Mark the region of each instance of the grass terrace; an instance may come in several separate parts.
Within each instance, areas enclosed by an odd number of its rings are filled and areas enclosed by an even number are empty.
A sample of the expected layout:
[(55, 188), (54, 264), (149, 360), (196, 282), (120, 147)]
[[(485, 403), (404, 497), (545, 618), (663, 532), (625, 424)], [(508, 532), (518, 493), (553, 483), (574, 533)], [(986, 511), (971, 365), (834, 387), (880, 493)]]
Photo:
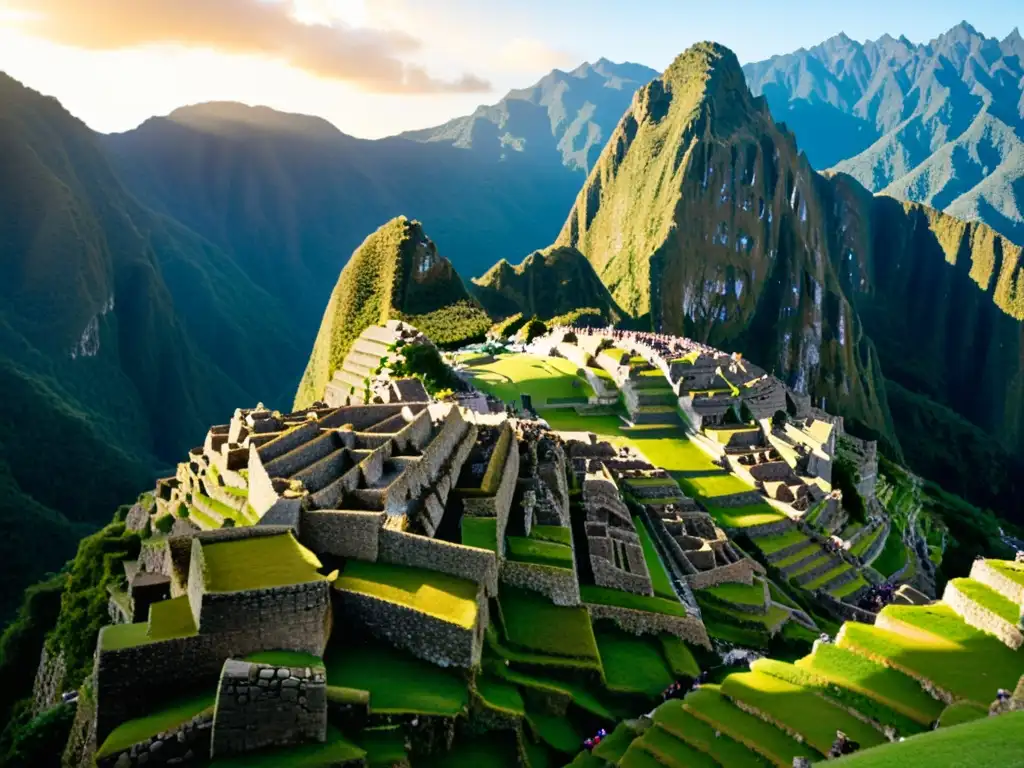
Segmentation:
[(755, 579), (751, 585), (739, 583), (724, 583), (700, 590), (700, 594), (707, 595), (722, 602), (753, 606), (759, 606), (764, 604), (764, 583), (759, 579)]
[(843, 584), (835, 588), (829, 588), (828, 591), (832, 596), (840, 600), (853, 594), (862, 588), (868, 586), (868, 581), (859, 573), (854, 579)]
[(727, 736), (716, 732), (716, 729), (686, 711), (681, 701), (669, 700), (661, 705), (655, 710), (653, 719), (657, 727), (662, 729), (716, 760), (719, 764), (733, 768), (762, 768), (766, 765), (765, 761), (747, 747)]
[(544, 597), (533, 592), (503, 585), (499, 597), (499, 606), (507, 640), (516, 646), (538, 652), (562, 656), (597, 659), (598, 651), (589, 615), (584, 607), (557, 607)]
[(485, 705), (500, 712), (517, 716), (525, 716), (525, 706), (521, 695), (517, 687), (488, 674), (482, 674), (476, 679), (477, 693)]
[(323, 660), (318, 656), (303, 652), (283, 650), (258, 652), (245, 656), (243, 660), (254, 663), (269, 664), (277, 666), (304, 667), (323, 667)]
[(700, 673), (700, 667), (687, 646), (680, 638), (663, 632), (658, 637), (662, 647), (662, 652), (676, 678), (696, 678)]
[(584, 737), (582, 733), (578, 732), (572, 723), (568, 718), (539, 711), (527, 712), (527, 722), (535, 734), (545, 743), (557, 751), (565, 753), (572, 753), (577, 750)]
[[(727, 528), (740, 529), (783, 521), (787, 519), (785, 515), (765, 503), (736, 507), (723, 507), (715, 505), (713, 499), (705, 504), (709, 512), (718, 523)], [(748, 487), (742, 490), (750, 490)]]
[(888, 535), (884, 546), (881, 552), (871, 565), (885, 577), (889, 577), (901, 570), (907, 564), (908, 553), (900, 532), (896, 526), (892, 526)]
[(367, 765), (382, 768), (386, 766), (403, 765), (407, 764), (406, 741), (405, 737), (400, 726), (394, 725), (387, 725), (363, 729), (360, 738), (360, 745), (365, 751)]
[(571, 546), (572, 540), (571, 529), (567, 527), (554, 525), (535, 525), (531, 527), (530, 538)]
[(982, 583), (969, 578), (956, 578), (949, 582), (959, 591), (975, 603), (1015, 626), (1021, 616), (1021, 607), (999, 593)]
[(313, 553), (298, 542), (290, 532), (280, 535), (256, 537), (203, 544), (202, 549), (205, 563), (206, 589), (210, 592), (231, 592), (301, 584), (324, 579), (318, 571), (322, 564)]
[(658, 764), (675, 768), (718, 768), (718, 762), (703, 752), (692, 747), (666, 730), (656, 726), (648, 729), (631, 745), (630, 749), (640, 748), (654, 756)]
[(595, 632), (607, 688), (615, 692), (641, 694), (652, 698), (657, 696), (674, 681), (675, 677), (663, 654), (661, 644), (656, 637), (647, 635), (639, 637), (626, 633), (614, 626), (602, 624)]
[(606, 703), (583, 685), (558, 678), (547, 677), (537, 672), (525, 672), (498, 662), (491, 661), (487, 666), (488, 671), (512, 684), (544, 693), (554, 693), (568, 696), (576, 706), (606, 721), (613, 721), (626, 714), (613, 712)]
[(478, 613), (477, 596), (479, 587), (475, 582), (435, 571), (412, 567), (355, 560), (349, 560), (342, 575), (335, 581), (335, 588), (376, 597), (469, 629), (475, 625)]
[(543, 540), (538, 538), (530, 537), (507, 536), (506, 541), (506, 555), (510, 560), (544, 566), (571, 569), (573, 565), (572, 548), (567, 545)]
[(1015, 561), (993, 560), (986, 560), (987, 564), (1003, 575), (1019, 585), (1024, 586), (1024, 564), (1013, 562)]
[(767, 556), (775, 553), (801, 542), (806, 542), (810, 541), (804, 533), (795, 526), (780, 534), (768, 536), (760, 537), (755, 540), (756, 546)]
[(121, 724), (111, 732), (97, 750), (96, 757), (100, 758), (115, 754), (124, 750), (139, 742), (166, 731), (172, 730), (189, 721), (198, 714), (212, 712), (215, 702), (215, 692), (211, 692), (200, 695), (176, 699), (157, 711)]
[(360, 644), (350, 644), (339, 641), (329, 644), (324, 660), (327, 675), (328, 693), (337, 687), (369, 691), (371, 712), (382, 714), (398, 714), (403, 713), (427, 715), (453, 716), (463, 711), (468, 704), (468, 689), (466, 680), (457, 671), (445, 669), (377, 641)]
[(654, 543), (643, 519), (639, 517), (634, 517), (633, 522), (640, 540), (655, 596), (670, 600), (678, 600), (665, 567), (660, 558)]
[(355, 762), (367, 756), (367, 751), (350, 741), (335, 727), (328, 725), (326, 742), (322, 744), (318, 743), (309, 743), (296, 746), (257, 751), (227, 758), (216, 759), (210, 765), (214, 768), (274, 768), (285, 765), (289, 768), (330, 768)]
[(554, 655), (525, 650), (514, 647), (503, 641), (496, 626), (492, 623), (488, 627), (485, 634), (486, 652), (502, 661), (539, 667), (562, 668), (584, 670), (592, 670), (600, 673), (601, 667), (599, 658), (580, 658)]
[(988, 716), (988, 710), (970, 702), (962, 701), (953, 703), (945, 708), (939, 718), (939, 722), (938, 727), (943, 728), (950, 727), (983, 718)]
[(602, 760), (613, 764), (619, 761), (628, 749), (633, 740), (637, 737), (637, 733), (625, 723), (621, 723), (590, 752)]
[(497, 552), (497, 519), (493, 517), (473, 517), (463, 516), (461, 523), (461, 543), (464, 545), (487, 550)]
[(681, 602), (676, 598), (670, 599), (636, 594), (610, 588), (591, 585), (580, 585), (581, 596), (584, 603), (589, 603), (614, 606), (636, 610), (678, 616), (686, 616), (686, 611)]
[(187, 594), (177, 598), (161, 601), (151, 604), (149, 613), (148, 632), (150, 640), (156, 641), (191, 636), (198, 632)]
[(841, 560), (836, 566), (803, 585), (803, 588), (811, 591), (823, 587), (829, 582), (844, 574), (852, 569), (851, 565)]

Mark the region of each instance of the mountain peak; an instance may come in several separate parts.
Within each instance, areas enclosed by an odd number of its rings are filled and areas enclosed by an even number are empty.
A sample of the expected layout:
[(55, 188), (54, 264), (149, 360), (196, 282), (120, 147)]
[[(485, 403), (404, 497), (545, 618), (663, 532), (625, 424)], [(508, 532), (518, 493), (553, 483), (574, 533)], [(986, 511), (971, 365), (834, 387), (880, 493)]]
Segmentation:
[(321, 137), (337, 138), (341, 133), (336, 127), (322, 118), (306, 115), (284, 112), (265, 106), (253, 106), (238, 102), (219, 101), (201, 103), (181, 107), (168, 114), (167, 119), (178, 124), (205, 131), (219, 133), (233, 133), (247, 131), (263, 131), (275, 133), (301, 134), (310, 138)]

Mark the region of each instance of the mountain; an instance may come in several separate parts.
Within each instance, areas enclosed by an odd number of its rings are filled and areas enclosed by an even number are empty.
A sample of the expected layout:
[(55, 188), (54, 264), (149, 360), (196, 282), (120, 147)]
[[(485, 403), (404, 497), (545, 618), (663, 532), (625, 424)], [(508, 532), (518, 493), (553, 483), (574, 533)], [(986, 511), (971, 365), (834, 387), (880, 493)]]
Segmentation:
[(399, 214), (430, 221), (457, 267), (467, 275), (483, 273), (498, 257), (518, 258), (553, 239), (579, 186), (581, 176), (557, 163), (532, 163), (518, 157), (506, 162), (438, 143), (425, 144), (397, 137), (371, 141), (349, 137), (321, 119), (235, 104), (212, 103), (183, 108), (166, 117), (152, 118), (135, 130), (101, 138), (130, 189), (149, 206), (176, 219), (232, 256), (253, 282), (290, 304), (303, 340), (311, 337), (336, 275), (365, 233)]
[(394, 319), (407, 320), (438, 344), (463, 343), (483, 336), (491, 325), (490, 318), (467, 291), (460, 277), (447, 259), (439, 255), (435, 244), (426, 236), (420, 223), (401, 216), (386, 223), (365, 239), (343, 269), (331, 294), (304, 374), (294, 401), (294, 408), (300, 409), (320, 399), (334, 371), (338, 369), (352, 344), (367, 327)]
[(579, 308), (591, 308), (599, 310), (606, 321), (613, 323), (621, 319), (623, 314), (585, 256), (574, 248), (554, 247), (528, 255), (519, 265), (513, 266), (503, 258), (481, 277), (472, 279), (471, 290), (493, 318), (504, 318), (520, 312), (527, 318), (535, 316), (545, 321)]
[(511, 90), (498, 104), (479, 107), (470, 115), (454, 119), (440, 126), (399, 134), (414, 141), (439, 143), (470, 149), (485, 156), (501, 158), (519, 155), (539, 163), (561, 163), (574, 170), (589, 171), (618, 120), (629, 104), (635, 91), (658, 75), (657, 71), (642, 65), (630, 63), (617, 64), (603, 58), (592, 64), (585, 63), (570, 72), (555, 69), (529, 88)]
[(887, 36), (860, 44), (842, 33), (817, 46), (743, 67), (752, 93), (765, 96), (776, 120), (786, 121), (816, 169), (830, 168), (849, 174), (871, 190), (938, 208), (961, 218), (983, 221), (1019, 244), (1024, 242), (1024, 40), (1016, 29), (1002, 41), (986, 37), (965, 22), (924, 45)]
[(23, 585), (63, 563), (84, 531), (109, 519), (112, 510), (150, 485), (157, 467), (175, 462), (186, 448), (198, 442), (208, 426), (240, 403), (265, 398), (284, 389), (281, 364), (298, 365), (298, 350), (281, 303), (254, 285), (221, 250), (173, 221), (144, 207), (123, 187), (95, 134), (55, 102), (0, 74), (0, 296), (0, 516), (5, 534), (0, 541), (0, 614), (5, 614)]
[(1014, 503), (1020, 511), (1024, 492), (1014, 474), (1021, 465), (1014, 455), (1024, 444), (1024, 342), (1024, 263), (1020, 249), (983, 225), (963, 222), (923, 206), (872, 195), (848, 174), (817, 175), (787, 128), (774, 122), (765, 98), (751, 96), (735, 55), (721, 46), (702, 42), (679, 57), (662, 76), (638, 91), (581, 191), (556, 243), (585, 253), (621, 308), (651, 327), (736, 350), (843, 415), (851, 432), (881, 439), (891, 454), (905, 456), (923, 474), (941, 478), (955, 491), (989, 504)]

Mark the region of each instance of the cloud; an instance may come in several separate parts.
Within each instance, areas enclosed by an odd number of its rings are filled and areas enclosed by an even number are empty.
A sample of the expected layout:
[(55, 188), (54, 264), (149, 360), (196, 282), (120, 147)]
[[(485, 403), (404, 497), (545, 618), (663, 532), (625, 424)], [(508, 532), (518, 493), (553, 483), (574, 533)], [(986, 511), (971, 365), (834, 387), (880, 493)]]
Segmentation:
[(498, 53), (497, 60), (499, 64), (513, 71), (543, 71), (574, 66), (578, 61), (568, 52), (554, 48), (539, 40), (531, 38), (514, 38), (504, 45)]
[(319, 76), (348, 82), (363, 90), (380, 93), (453, 93), (484, 92), (491, 89), (487, 81), (470, 73), (453, 80), (436, 79), (421, 66), (403, 61), (401, 57), (420, 50), (422, 42), (406, 32), (353, 27), (335, 19), (327, 24), (304, 24), (293, 15), (296, 5), (280, 0), (0, 0), (0, 6), (15, 12), (16, 25), (25, 32), (65, 45), (92, 50), (110, 50), (164, 44), (213, 49), (224, 53), (260, 56), (280, 61)]

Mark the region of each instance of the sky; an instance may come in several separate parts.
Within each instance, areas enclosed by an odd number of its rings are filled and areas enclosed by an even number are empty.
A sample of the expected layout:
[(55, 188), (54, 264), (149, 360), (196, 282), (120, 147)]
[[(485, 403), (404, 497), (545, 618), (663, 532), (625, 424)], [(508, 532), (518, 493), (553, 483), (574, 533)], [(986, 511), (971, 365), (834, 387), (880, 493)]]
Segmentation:
[(862, 0), (851, 4), (798, 0), (329, 0), (0, 0), (0, 69), (30, 87), (59, 99), (68, 110), (100, 132), (120, 132), (186, 104), (229, 100), (324, 117), (346, 133), (368, 139), (439, 124), (499, 100), (509, 89), (528, 86), (553, 68), (569, 69), (600, 58), (641, 63), (661, 70), (692, 43), (710, 39), (732, 48), (743, 63), (814, 45), (842, 31), (856, 40), (875, 39), (885, 33), (925, 43), (965, 19), (983, 34), (1002, 39), (1016, 26), (1024, 28), (1024, 2), (1017, 0)]

